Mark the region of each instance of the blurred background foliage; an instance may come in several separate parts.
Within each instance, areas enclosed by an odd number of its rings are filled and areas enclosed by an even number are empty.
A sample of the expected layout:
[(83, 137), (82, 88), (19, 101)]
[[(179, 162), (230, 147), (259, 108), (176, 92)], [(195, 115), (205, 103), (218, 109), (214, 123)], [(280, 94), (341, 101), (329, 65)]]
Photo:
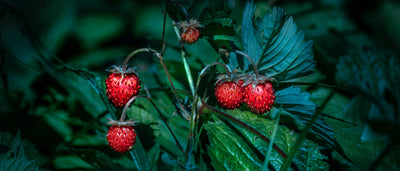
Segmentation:
[[(175, 8), (166, 1), (96, 0), (77, 1), (63, 0), (0, 0), (0, 13), (0, 152), (2, 163), (11, 163), (12, 167), (2, 164), (1, 168), (14, 168), (18, 165), (31, 169), (35, 168), (65, 170), (102, 168), (127, 169), (137, 169), (130, 155), (118, 155), (108, 147), (104, 136), (108, 128), (105, 124), (107, 118), (116, 117), (98, 95), (107, 75), (106, 68), (115, 64), (121, 64), (128, 53), (138, 48), (149, 47), (159, 51), (162, 45), (163, 11), (174, 12)], [(400, 130), (399, 113), (400, 102), (397, 98), (400, 94), (399, 88), (400, 24), (400, 2), (392, 0), (271, 0), (267, 1), (256, 1), (257, 7), (256, 15), (261, 16), (273, 6), (283, 7), (299, 28), (305, 31), (305, 40), (314, 40), (314, 58), (317, 62), (315, 72), (303, 80), (314, 83), (320, 83), (349, 88), (355, 91), (307, 85), (299, 86), (311, 93), (311, 98), (319, 107), (327, 100), (321, 111), (327, 123), (333, 128), (335, 137), (353, 164), (328, 148), (323, 153), (330, 157), (329, 163), (333, 169), (368, 169), (381, 154), (385, 154), (377, 167), (386, 170), (399, 170), (399, 139), (394, 130)], [(241, 22), (245, 1), (235, 0), (179, 2), (187, 8), (191, 17), (200, 19), (206, 27), (201, 29), (203, 37), (195, 45), (185, 45), (194, 79), (205, 65), (219, 60), (218, 48), (223, 45), (240, 47)], [(148, 158), (161, 170), (174, 166), (178, 162), (175, 158), (181, 154), (158, 114), (148, 101), (137, 100), (127, 116), (141, 121), (136, 128)], [(139, 73), (142, 83), (151, 89), (154, 101), (158, 105), (182, 144), (187, 144), (188, 124), (179, 115), (173, 96), (167, 91), (169, 83), (162, 68), (151, 54), (140, 54), (131, 59), (131, 64), (140, 68)], [(180, 45), (172, 25), (172, 19), (181, 21), (184, 15), (175, 11), (178, 15), (167, 17), (165, 37), (166, 44), (165, 61), (177, 88), (183, 90), (190, 90), (181, 64)], [(86, 79), (64, 66), (71, 66), (84, 75)], [(209, 123), (206, 129), (225, 126)], [(209, 131), (210, 136), (219, 133)], [(212, 97), (210, 103), (216, 105)], [(230, 45), (227, 40), (233, 41)]]

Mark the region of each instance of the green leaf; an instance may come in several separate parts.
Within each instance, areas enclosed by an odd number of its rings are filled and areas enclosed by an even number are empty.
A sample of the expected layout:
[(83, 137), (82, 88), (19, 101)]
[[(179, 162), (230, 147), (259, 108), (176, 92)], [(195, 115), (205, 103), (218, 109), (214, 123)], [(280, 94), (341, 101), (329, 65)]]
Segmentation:
[(117, 164), (107, 155), (102, 152), (96, 150), (90, 149), (81, 149), (66, 147), (65, 147), (60, 150), (66, 151), (75, 155), (94, 167), (95, 168), (102, 170), (126, 170), (118, 164)]
[[(263, 135), (271, 139), (272, 133), (275, 127), (275, 122), (262, 117), (259, 117), (249, 112), (243, 112), (239, 110), (231, 110), (226, 112), (233, 117), (243, 122), (248, 126), (246, 127), (234, 121), (232, 118), (222, 117), (223, 119), (228, 121), (233, 127), (229, 127), (221, 121), (217, 120), (214, 122), (207, 123), (206, 129), (209, 133), (209, 137), (211, 144), (209, 147), (209, 153), (211, 157), (213, 165), (216, 169), (229, 170), (229, 161), (236, 161), (238, 162), (233, 162), (233, 169), (235, 163), (248, 161), (249, 147), (253, 157), (257, 161), (265, 159), (257, 157), (261, 153), (261, 157), (265, 157), (268, 150), (268, 143), (247, 128), (247, 127), (251, 127), (258, 131)], [(315, 143), (307, 139), (302, 145), (299, 152), (297, 152), (294, 159), (294, 163), (302, 170), (328, 169), (329, 165), (324, 162), (325, 156), (319, 152), (320, 147)], [(286, 153), (290, 151), (299, 135), (285, 126), (280, 125), (277, 129), (277, 133), (275, 139), (275, 144)], [(285, 159), (274, 149), (271, 153), (269, 160), (274, 169), (279, 170)], [(245, 149), (247, 153), (242, 152), (241, 149), (234, 148), (235, 145)], [(259, 162), (252, 164), (258, 167), (252, 169), (256, 169), (260, 170), (262, 166), (258, 166)], [(246, 161), (238, 161), (240, 159), (244, 159)]]
[[(286, 18), (286, 14), (282, 8), (273, 8), (273, 12), (267, 12), (262, 20), (258, 18), (254, 19), (255, 7), (252, 1), (246, 4), (243, 15), (242, 26), (243, 51), (247, 54), (254, 60), (261, 73), (281, 81), (296, 77), (302, 76), (310, 71), (315, 65), (315, 63), (311, 49), (312, 45), (312, 41), (305, 41), (303, 32), (297, 30), (297, 26), (293, 22), (293, 17)], [(244, 60), (244, 70), (247, 71), (251, 70), (250, 66), (251, 64), (249, 60)]]
[(116, 110), (114, 106), (112, 105), (108, 99), (108, 98), (98, 76), (97, 76), (93, 73), (86, 70), (72, 67), (73, 66), (64, 65), (63, 68), (69, 71), (71, 71), (77, 75), (88, 81), (91, 86), (93, 87), (97, 94), (99, 94), (100, 97), (103, 102), (107, 108), (108, 110), (114, 118), (112, 119), (115, 119), (116, 115)]
[(244, 140), (239, 137), (234, 131), (221, 121), (217, 118), (215, 122), (210, 122), (205, 125), (205, 129), (207, 130), (210, 142), (208, 148), (210, 156), (212, 159), (212, 164), (216, 170), (230, 170), (234, 169), (245, 170), (260, 170), (262, 166), (262, 162), (247, 144)]

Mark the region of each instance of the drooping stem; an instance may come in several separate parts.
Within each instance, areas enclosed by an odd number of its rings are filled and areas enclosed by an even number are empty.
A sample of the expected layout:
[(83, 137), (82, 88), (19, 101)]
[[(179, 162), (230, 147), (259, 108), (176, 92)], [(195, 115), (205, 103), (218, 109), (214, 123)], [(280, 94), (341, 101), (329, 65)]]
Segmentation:
[(127, 65), (129, 61), (132, 57), (138, 53), (143, 52), (152, 52), (152, 50), (148, 48), (140, 48), (142, 49), (137, 49), (131, 52), (125, 59), (123, 65), (123, 69), (121, 70), (126, 71), (127, 67)]
[(165, 51), (165, 45), (166, 47), (165, 39), (165, 35), (166, 21), (167, 11), (162, 12), (164, 13), (163, 24), (162, 40), (162, 48), (160, 54), (162, 57)]
[(122, 114), (120, 120), (120, 122), (124, 122), (126, 117), (126, 113), (127, 109), (132, 103), (133, 102), (138, 98), (143, 97), (147, 97), (143, 95), (137, 95), (139, 96), (135, 96), (130, 99), (125, 105), (123, 109)]
[(254, 69), (254, 71), (256, 75), (256, 80), (258, 78), (259, 74), (258, 68), (257, 67), (255, 63), (248, 55), (241, 51), (238, 50), (234, 51), (238, 54), (239, 54), (245, 57), (249, 60), (250, 60)]
[(226, 71), (227, 76), (230, 77), (231, 77), (232, 74), (230, 69), (224, 64), (222, 63), (217, 62), (209, 64), (203, 68), (199, 75), (199, 77), (202, 77), (205, 73), (205, 72), (209, 67), (219, 65), (223, 66)]

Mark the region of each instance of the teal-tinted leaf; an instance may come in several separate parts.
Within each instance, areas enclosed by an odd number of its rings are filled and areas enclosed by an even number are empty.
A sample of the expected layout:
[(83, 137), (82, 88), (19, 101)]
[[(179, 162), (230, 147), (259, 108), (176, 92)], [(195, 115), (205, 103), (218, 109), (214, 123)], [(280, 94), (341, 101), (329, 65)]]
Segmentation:
[(399, 114), (398, 110), (400, 106), (400, 100), (396, 97), (400, 97), (400, 65), (398, 60), (393, 55), (376, 52), (363, 52), (341, 57), (337, 67), (338, 71), (335, 76), (337, 81), (343, 85), (352, 88), (354, 92), (376, 105), (377, 109), (374, 111), (371, 109), (367, 117), (365, 117), (366, 113), (358, 112), (353, 113), (350, 115), (362, 116), (371, 120), (377, 119), (389, 122), (398, 122)]
[[(276, 106), (282, 105), (282, 109), (286, 112), (283, 113), (288, 115), (297, 121), (301, 126), (305, 126), (311, 119), (315, 112), (316, 108), (316, 104), (309, 99), (310, 95), (308, 92), (301, 92), (300, 88), (292, 86), (278, 91), (276, 93)], [(319, 116), (315, 121), (311, 128), (312, 133), (322, 138), (323, 141), (325, 142), (327, 146), (332, 148), (345, 157), (344, 151), (340, 145), (337, 141), (334, 136), (334, 130), (325, 122), (323, 117)]]
[(8, 152), (1, 154), (0, 155), (0, 171), (17, 170), (36, 170), (34, 171), (40, 170), (35, 161), (36, 160), (29, 160), (26, 155), (21, 139), (20, 132), (18, 131), (17, 135), (14, 139), (14, 141)]
[[(255, 7), (252, 1), (247, 3), (244, 11), (242, 23), (242, 36), (244, 52), (248, 54), (255, 62), (261, 74), (273, 77), (279, 80), (285, 80), (296, 77), (302, 76), (312, 69), (315, 65), (315, 61), (313, 59), (313, 55), (311, 51), (312, 41), (305, 41), (303, 32), (297, 30), (297, 26), (293, 22), (293, 18), (291, 17), (287, 18), (283, 9), (279, 8), (274, 8), (272, 12), (267, 12), (261, 21), (258, 17), (256, 20), (254, 15)], [(251, 65), (250, 61), (245, 60), (244, 70), (246, 71), (250, 70), (249, 66)]]
[(116, 115), (116, 110), (114, 106), (112, 105), (108, 99), (108, 96), (107, 96), (98, 76), (97, 76), (93, 73), (83, 69), (75, 68), (74, 67), (65, 65), (65, 66), (62, 67), (65, 69), (71, 71), (89, 82), (89, 84), (93, 87), (97, 94), (99, 94), (100, 97), (104, 103), (110, 113), (115, 117)]
[(93, 166), (95, 168), (102, 170), (123, 170), (125, 169), (118, 164), (117, 164), (107, 155), (102, 152), (96, 150), (90, 149), (81, 149), (65, 147), (66, 148), (62, 148), (63, 151), (66, 151), (75, 155), (85, 161), (89, 164)]
[(205, 129), (207, 130), (210, 142), (208, 148), (210, 156), (212, 159), (212, 164), (216, 170), (230, 170), (234, 169), (245, 170), (259, 170), (262, 166), (262, 162), (247, 144), (244, 140), (239, 137), (231, 128), (218, 119), (214, 122), (210, 122), (205, 125)]

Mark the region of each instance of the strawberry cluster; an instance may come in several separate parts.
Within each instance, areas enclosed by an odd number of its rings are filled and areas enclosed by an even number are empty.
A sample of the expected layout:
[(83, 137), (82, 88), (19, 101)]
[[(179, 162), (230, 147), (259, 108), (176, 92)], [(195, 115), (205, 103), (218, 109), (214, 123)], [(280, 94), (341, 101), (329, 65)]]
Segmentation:
[(227, 109), (232, 109), (240, 107), (244, 101), (251, 110), (251, 111), (257, 114), (262, 114), (270, 111), (273, 106), (275, 99), (275, 92), (272, 83), (273, 79), (265, 76), (257, 76), (253, 74), (249, 74), (229, 77), (225, 74), (224, 74), (217, 77), (217, 82), (214, 93), (217, 100), (220, 106)]

